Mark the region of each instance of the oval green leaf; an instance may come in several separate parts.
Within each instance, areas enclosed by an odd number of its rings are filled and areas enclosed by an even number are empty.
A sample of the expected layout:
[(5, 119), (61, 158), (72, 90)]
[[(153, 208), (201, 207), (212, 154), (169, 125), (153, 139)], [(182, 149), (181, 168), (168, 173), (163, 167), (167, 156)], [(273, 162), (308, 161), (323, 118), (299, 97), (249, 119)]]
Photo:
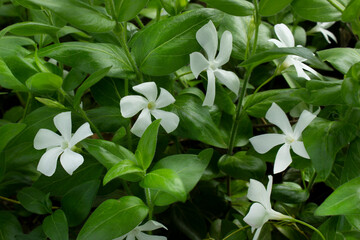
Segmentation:
[(47, 214), (52, 213), (52, 204), (49, 198), (49, 194), (46, 194), (36, 188), (32, 187), (27, 187), (18, 192), (17, 197), (17, 198), (25, 209), (31, 212), (38, 214)]
[(30, 91), (37, 93), (42, 93), (53, 92), (58, 90), (62, 87), (63, 79), (57, 75), (54, 74), (49, 72), (42, 72), (36, 74), (31, 77), (26, 81), (26, 85)]
[(68, 226), (66, 217), (63, 211), (61, 210), (57, 210), (51, 215), (45, 218), (42, 225), (44, 233), (46, 234), (46, 236), (52, 240), (67, 240), (69, 239)]
[(253, 14), (254, 10), (254, 6), (251, 2), (244, 0), (201, 0), (209, 5), (209, 7), (213, 7), (226, 13), (237, 16), (248, 16)]
[(271, 16), (276, 14), (289, 5), (293, 0), (261, 0), (259, 6), (259, 11), (262, 16)]
[(327, 0), (294, 0), (292, 3), (293, 10), (294, 10), (296, 14), (307, 20), (313, 21), (316, 22), (327, 22), (336, 21), (341, 19), (341, 12), (337, 9)]

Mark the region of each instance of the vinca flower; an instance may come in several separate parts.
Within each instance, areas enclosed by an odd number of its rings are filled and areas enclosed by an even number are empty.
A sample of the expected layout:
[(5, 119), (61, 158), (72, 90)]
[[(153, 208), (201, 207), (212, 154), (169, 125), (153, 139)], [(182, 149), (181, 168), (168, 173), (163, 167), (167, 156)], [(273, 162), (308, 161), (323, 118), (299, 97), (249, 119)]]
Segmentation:
[(304, 158), (310, 159), (310, 158), (304, 146), (303, 142), (299, 140), (301, 137), (303, 131), (311, 122), (316, 116), (305, 109), (301, 114), (297, 123), (293, 130), (284, 111), (274, 102), (267, 112), (265, 118), (271, 123), (277, 126), (282, 130), (283, 134), (271, 133), (261, 135), (250, 138), (249, 140), (257, 152), (262, 154), (267, 152), (274, 147), (280, 144), (283, 144), (278, 151), (276, 157), (274, 165), (274, 174), (284, 171), (287, 167), (291, 164), (292, 160), (290, 152), (290, 148), (298, 155)]
[(145, 97), (134, 95), (126, 96), (121, 99), (120, 103), (121, 113), (123, 117), (128, 118), (132, 117), (140, 111), (142, 111), (131, 129), (132, 133), (139, 137), (144, 133), (146, 129), (151, 123), (151, 114), (157, 119), (161, 119), (160, 123), (167, 133), (174, 131), (177, 127), (179, 123), (179, 117), (174, 113), (161, 110), (159, 109), (169, 105), (175, 102), (174, 97), (166, 90), (160, 87), (160, 94), (157, 99), (158, 92), (156, 84), (153, 82), (146, 82), (133, 87), (133, 90), (144, 95)]
[(330, 44), (331, 42), (329, 38), (333, 39), (337, 44), (337, 40), (334, 34), (328, 30), (326, 29), (332, 26), (335, 22), (317, 22), (316, 26), (314, 27), (308, 32), (309, 34), (319, 32), (323, 35), (327, 42)]
[[(274, 27), (276, 35), (279, 39), (280, 40), (274, 39), (269, 39), (269, 41), (274, 43), (276, 46), (280, 48), (295, 47), (295, 42), (294, 37), (292, 33), (288, 27), (284, 24), (278, 24)], [(282, 64), (285, 68), (287, 68), (293, 65), (295, 67), (298, 77), (302, 77), (306, 79), (306, 80), (310, 80), (310, 77), (306, 74), (304, 70), (308, 71), (312, 73), (317, 76), (318, 76), (318, 74), (315, 70), (303, 63), (303, 62), (307, 60), (307, 59), (294, 55), (288, 55)], [(298, 45), (298, 47), (303, 47), (300, 45)]]
[(56, 170), (57, 160), (60, 155), (60, 162), (66, 172), (70, 175), (83, 163), (84, 159), (82, 155), (73, 151), (75, 149), (75, 145), (84, 139), (92, 135), (93, 135), (89, 123), (84, 123), (72, 136), (72, 131), (71, 112), (64, 112), (55, 116), (53, 120), (56, 128), (61, 132), (61, 136), (48, 129), (40, 129), (37, 133), (34, 140), (34, 148), (38, 150), (45, 149), (47, 150), (42, 156), (38, 164), (37, 169), (38, 171), (47, 176), (52, 176)]
[(212, 106), (215, 98), (215, 76), (219, 81), (220, 83), (224, 85), (237, 95), (240, 87), (240, 82), (236, 74), (230, 71), (221, 70), (221, 66), (222, 66), (229, 61), (232, 50), (232, 33), (226, 30), (221, 37), (219, 54), (215, 57), (218, 47), (218, 37), (216, 29), (212, 21), (210, 21), (196, 32), (196, 38), (199, 43), (206, 52), (208, 59), (206, 59), (200, 52), (194, 52), (190, 54), (190, 68), (196, 79), (202, 71), (206, 70), (207, 72), (208, 81), (206, 95), (202, 106)]
[(126, 238), (126, 240), (136, 240), (134, 239), (141, 240), (166, 240), (167, 238), (163, 236), (151, 235), (149, 235), (142, 232), (145, 231), (152, 231), (158, 229), (163, 228), (167, 230), (167, 228), (162, 224), (153, 220), (149, 220), (149, 221), (142, 225), (135, 227), (133, 230), (126, 234), (122, 236), (115, 239), (113, 240), (122, 240)]
[(250, 184), (248, 189), (247, 198), (256, 203), (253, 203), (247, 215), (243, 219), (247, 224), (251, 226), (252, 232), (256, 231), (252, 240), (257, 240), (260, 234), (262, 228), (265, 223), (269, 220), (288, 220), (292, 218), (282, 214), (272, 209), (271, 205), (270, 198), (272, 187), (272, 183), (273, 181), (272, 176), (268, 175), (269, 181), (266, 190), (263, 184), (256, 180), (250, 178)]

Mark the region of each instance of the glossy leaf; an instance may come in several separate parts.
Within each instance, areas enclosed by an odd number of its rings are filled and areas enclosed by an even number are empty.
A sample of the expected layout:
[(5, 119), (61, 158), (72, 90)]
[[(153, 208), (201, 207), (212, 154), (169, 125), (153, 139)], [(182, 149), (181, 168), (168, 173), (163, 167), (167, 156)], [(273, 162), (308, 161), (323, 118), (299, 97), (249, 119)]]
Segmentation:
[(6, 145), (18, 134), (25, 129), (26, 125), (27, 124), (21, 123), (8, 123), (10, 124), (6, 124), (0, 127), (0, 140), (1, 138), (0, 145), (0, 152), (2, 152)]
[(313, 80), (306, 82), (306, 87), (309, 91), (309, 96), (305, 98), (305, 102), (308, 103), (319, 106), (322, 106), (335, 105), (343, 103), (343, 99), (341, 97), (341, 81), (328, 81)]
[(341, 183), (345, 183), (352, 179), (357, 177), (360, 176), (360, 139), (356, 138), (355, 140), (351, 142), (349, 147), (346, 153), (345, 158), (344, 167), (341, 174)]
[(247, 16), (252, 15), (254, 10), (254, 6), (252, 3), (245, 0), (201, 0), (209, 5), (209, 7), (213, 7), (222, 11), (229, 14), (237, 16)]
[(97, 207), (95, 211), (91, 215), (86, 222), (80, 232), (77, 239), (80, 240), (99, 240), (97, 239), (110, 240), (119, 237), (127, 233), (141, 223), (148, 213), (148, 209), (146, 205), (139, 198), (132, 196), (125, 196), (118, 200), (112, 199), (107, 200)]
[(305, 190), (301, 188), (301, 186), (296, 183), (292, 182), (284, 182), (280, 184), (275, 184), (273, 185), (271, 197), (276, 200), (287, 203), (298, 203), (305, 202), (309, 197), (309, 193)]
[(12, 214), (8, 211), (3, 211), (0, 211), (0, 235), (2, 240), (15, 240), (17, 239), (15, 236), (22, 233), (22, 229), (20, 224), (17, 218)]
[(49, 239), (53, 240), (68, 240), (69, 238), (68, 225), (66, 217), (63, 211), (62, 210), (58, 210), (53, 213), (53, 214), (49, 216), (44, 219), (42, 227), (43, 227), (43, 230)]
[(31, 212), (38, 214), (47, 214), (52, 213), (51, 206), (52, 208), (52, 204), (49, 198), (49, 194), (46, 194), (36, 188), (32, 187), (28, 187), (23, 189), (17, 194), (17, 198), (25, 209)]
[(344, 48), (330, 48), (332, 49), (328, 49), (317, 52), (317, 53), (322, 60), (330, 62), (335, 68), (341, 72), (341, 73), (346, 74), (348, 71), (355, 63), (360, 62), (360, 49)]
[(16, 35), (25, 36), (33, 36), (37, 34), (49, 34), (53, 36), (60, 30), (60, 28), (53, 26), (41, 23), (35, 22), (19, 22), (21, 23), (16, 23), (5, 28), (0, 31), (0, 38), (4, 36), (7, 32), (9, 32)]
[(177, 15), (185, 8), (188, 3), (188, 1), (186, 0), (161, 0), (162, 5), (163, 7), (169, 14), (173, 16)]
[(64, 105), (56, 101), (49, 99), (45, 98), (35, 97), (35, 99), (46, 106), (51, 108), (55, 108), (65, 110), (67, 109)]
[(5, 88), (12, 89), (18, 91), (27, 91), (27, 89), (24, 84), (17, 79), (13, 74), (12, 72), (8, 67), (4, 60), (3, 60), (0, 55), (0, 86), (1, 86)]
[(259, 8), (259, 13), (263, 16), (271, 16), (276, 14), (282, 10), (290, 4), (293, 0), (262, 0), (264, 1), (260, 1)]
[(49, 72), (42, 72), (36, 74), (31, 77), (26, 81), (26, 85), (30, 91), (37, 93), (42, 93), (53, 92), (58, 90), (62, 87), (63, 79), (57, 75), (54, 74)]
[(114, 1), (115, 5), (115, 10), (118, 21), (128, 21), (132, 19), (144, 8), (148, 1), (149, 0), (139, 0), (135, 1), (129, 0), (122, 0), (124, 1), (118, 0), (116, 0)]
[(128, 125), (130, 121), (122, 116), (120, 111), (119, 110), (119, 106), (115, 107), (106, 106), (104, 107), (100, 107), (91, 109), (87, 111), (86, 112), (86, 113), (89, 118), (94, 124), (101, 132), (112, 132), (116, 131), (119, 127)]
[(313, 21), (316, 22), (327, 22), (336, 21), (341, 19), (341, 12), (332, 5), (329, 1), (325, 0), (295, 0), (292, 2), (292, 6), (296, 14), (307, 20)]
[[(123, 177), (124, 175), (133, 174), (139, 175), (143, 177), (144, 175), (145, 174), (143, 169), (136, 165), (133, 161), (125, 159), (120, 162), (116, 164), (111, 168), (109, 170), (104, 177), (103, 183), (104, 185), (115, 178), (119, 177)], [(125, 177), (124, 177), (125, 179), (127, 178)], [(138, 178), (139, 180), (141, 179), (139, 178)]]

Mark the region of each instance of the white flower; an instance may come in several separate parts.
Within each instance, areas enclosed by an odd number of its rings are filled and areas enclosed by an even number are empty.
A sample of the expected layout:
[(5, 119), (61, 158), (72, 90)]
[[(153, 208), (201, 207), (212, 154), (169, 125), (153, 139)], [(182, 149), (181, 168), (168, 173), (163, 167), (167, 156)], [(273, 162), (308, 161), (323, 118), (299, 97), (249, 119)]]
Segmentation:
[(258, 239), (259, 235), (264, 224), (269, 220), (282, 220), (291, 219), (291, 217), (282, 214), (272, 209), (271, 205), (270, 198), (272, 187), (272, 180), (273, 182), (272, 176), (268, 175), (269, 181), (266, 190), (263, 184), (256, 180), (250, 178), (250, 183), (247, 195), (248, 199), (255, 202), (250, 208), (248, 214), (244, 217), (244, 221), (251, 226), (252, 232), (256, 229), (255, 236), (254, 234), (253, 240)]
[(221, 37), (219, 54), (215, 57), (218, 47), (218, 38), (216, 29), (212, 21), (210, 21), (196, 32), (196, 38), (199, 43), (206, 52), (208, 59), (207, 59), (199, 52), (190, 53), (190, 67), (196, 79), (202, 71), (207, 70), (208, 82), (206, 94), (203, 105), (212, 106), (215, 98), (215, 77), (228, 88), (237, 95), (240, 87), (240, 82), (236, 74), (230, 71), (221, 70), (221, 66), (222, 66), (229, 61), (232, 50), (232, 33), (226, 30)]
[(304, 146), (303, 142), (299, 140), (303, 131), (311, 122), (316, 116), (305, 109), (301, 114), (297, 123), (293, 130), (284, 111), (274, 102), (267, 112), (265, 118), (271, 123), (276, 125), (282, 130), (283, 134), (272, 133), (256, 136), (249, 139), (254, 148), (257, 152), (262, 154), (267, 152), (274, 147), (280, 144), (283, 144), (278, 151), (276, 157), (274, 165), (274, 174), (284, 171), (287, 167), (291, 164), (292, 160), (290, 153), (290, 147), (298, 155), (304, 158), (310, 158)]
[(331, 43), (329, 37), (335, 41), (337, 44), (337, 40), (334, 34), (330, 32), (330, 31), (326, 29), (330, 27), (336, 22), (317, 22), (316, 26), (311, 29), (308, 33), (310, 34), (313, 33), (318, 32), (322, 33), (322, 34), (326, 40), (329, 44)]
[(175, 114), (171, 112), (164, 111), (159, 109), (167, 106), (175, 102), (174, 97), (166, 90), (160, 87), (160, 94), (157, 99), (158, 92), (156, 84), (153, 82), (146, 82), (133, 87), (133, 90), (144, 95), (145, 97), (134, 95), (126, 96), (121, 99), (120, 103), (121, 113), (123, 117), (127, 118), (132, 117), (140, 111), (141, 112), (138, 118), (131, 129), (131, 132), (139, 137), (141, 137), (145, 130), (151, 123), (151, 114), (157, 119), (162, 119), (160, 123), (167, 133), (174, 131), (177, 127), (179, 123), (179, 117)]
[[(276, 35), (279, 39), (280, 40), (274, 39), (269, 39), (269, 41), (274, 43), (277, 47), (282, 48), (295, 47), (295, 42), (294, 37), (292, 33), (288, 27), (284, 24), (278, 24), (274, 27)], [(283, 64), (286, 68), (291, 66), (292, 65), (295, 67), (298, 77), (302, 77), (306, 79), (306, 80), (310, 80), (310, 77), (303, 71), (306, 70), (312, 73), (317, 76), (318, 76), (318, 74), (315, 70), (308, 66), (301, 62), (303, 62), (307, 60), (307, 59), (294, 55), (288, 55), (284, 61)], [(300, 45), (298, 45), (298, 47), (303, 47)]]
[(72, 136), (72, 131), (71, 112), (64, 112), (55, 116), (53, 120), (56, 128), (61, 132), (61, 136), (48, 129), (40, 129), (37, 133), (34, 140), (34, 148), (38, 150), (45, 149), (46, 147), (46, 152), (42, 156), (36, 169), (47, 176), (52, 176), (56, 170), (57, 160), (61, 154), (60, 162), (67, 173), (71, 174), (83, 163), (84, 159), (83, 156), (73, 151), (76, 144), (93, 134), (88, 123), (84, 123)]
[(149, 221), (142, 225), (135, 227), (133, 230), (126, 234), (122, 236), (115, 239), (113, 240), (122, 240), (126, 238), (126, 240), (136, 240), (134, 239), (143, 240), (165, 240), (168, 238), (161, 236), (153, 235), (149, 235), (142, 232), (143, 231), (152, 231), (161, 228), (167, 229), (164, 225), (158, 222), (151, 220), (149, 220)]

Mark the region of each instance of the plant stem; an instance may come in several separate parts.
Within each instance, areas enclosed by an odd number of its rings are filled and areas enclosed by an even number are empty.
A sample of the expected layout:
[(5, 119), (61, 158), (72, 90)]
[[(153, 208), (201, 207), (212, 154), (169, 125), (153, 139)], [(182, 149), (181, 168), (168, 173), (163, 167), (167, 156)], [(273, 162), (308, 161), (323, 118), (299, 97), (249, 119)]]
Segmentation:
[(310, 178), (309, 183), (306, 189), (307, 189), (308, 192), (310, 192), (314, 184), (315, 180), (317, 176), (317, 173), (315, 172), (311, 179)]
[(317, 229), (311, 225), (307, 223), (297, 219), (293, 218), (289, 219), (286, 220), (288, 221), (298, 223), (303, 225), (313, 230), (320, 235), (320, 237), (324, 240), (326, 240), (323, 234)]
[(255, 33), (253, 45), (252, 49), (251, 54), (255, 54), (257, 46), (258, 37), (259, 27), (261, 23), (261, 16), (259, 14), (258, 0), (254, 0), (253, 2), (255, 7), (255, 11), (254, 18), (256, 28), (255, 29)]
[(23, 118), (24, 120), (26, 116), (31, 104), (32, 97), (32, 93), (30, 92), (29, 91), (25, 107), (23, 114)]
[[(15, 200), (1, 196), (0, 195), (0, 199), (5, 201), (10, 202), (12, 203), (21, 205), (20, 201)], [(55, 206), (53, 206), (52, 209), (59, 209), (59, 207)]]
[(153, 218), (153, 204), (151, 200), (151, 193), (149, 188), (145, 188), (146, 201), (149, 208), (148, 219), (148, 220), (152, 220)]
[(327, 0), (329, 3), (342, 13), (345, 9), (345, 8), (339, 1), (335, 0)]
[(141, 29), (145, 27), (141, 20), (137, 15), (135, 18), (135, 20)]
[(251, 226), (248, 225), (244, 227), (242, 227), (231, 233), (224, 238), (222, 239), (225, 240), (229, 238), (239, 232)]
[(277, 75), (275, 70), (274, 74), (265, 81), (255, 90), (253, 94), (257, 93), (262, 87), (268, 83)]

